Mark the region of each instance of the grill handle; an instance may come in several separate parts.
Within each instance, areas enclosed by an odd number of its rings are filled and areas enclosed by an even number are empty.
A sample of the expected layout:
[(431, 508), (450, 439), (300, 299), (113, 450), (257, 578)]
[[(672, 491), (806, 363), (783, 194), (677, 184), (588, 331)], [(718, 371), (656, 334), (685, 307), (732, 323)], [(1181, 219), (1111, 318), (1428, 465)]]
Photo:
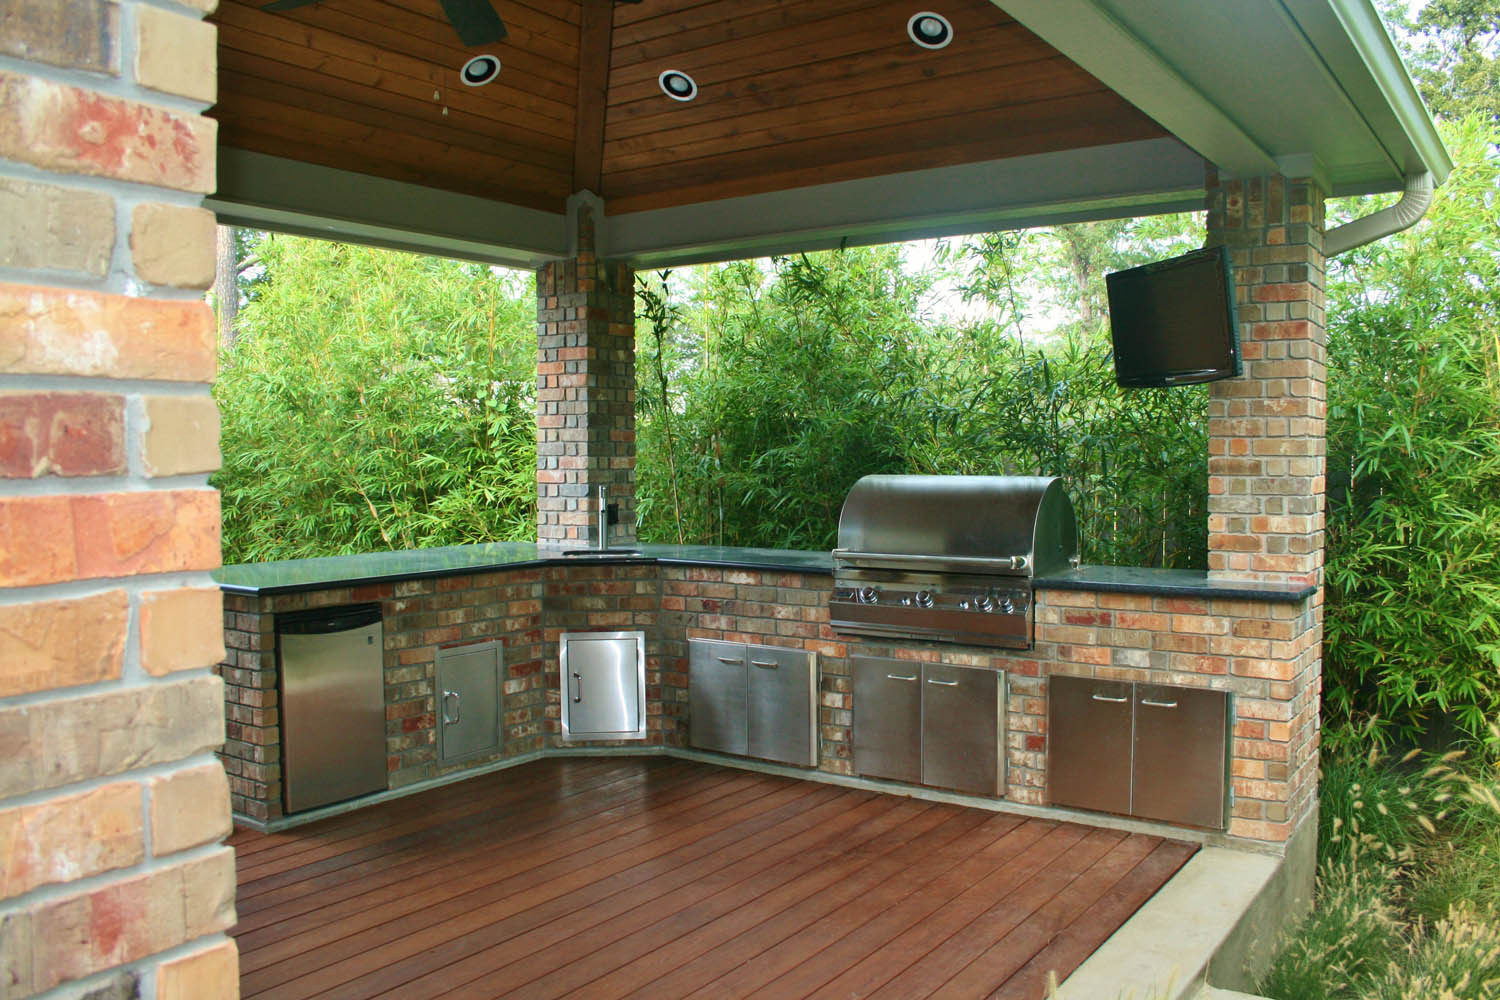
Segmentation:
[(1014, 555), (1006, 557), (986, 558), (890, 553), (875, 553), (836, 548), (831, 552), (834, 558), (852, 566), (870, 568), (890, 568), (906, 566), (922, 569), (946, 567), (994, 573), (999, 569), (1007, 568), (1013, 572), (1026, 572), (1030, 566), (1030, 558), (1026, 555)]

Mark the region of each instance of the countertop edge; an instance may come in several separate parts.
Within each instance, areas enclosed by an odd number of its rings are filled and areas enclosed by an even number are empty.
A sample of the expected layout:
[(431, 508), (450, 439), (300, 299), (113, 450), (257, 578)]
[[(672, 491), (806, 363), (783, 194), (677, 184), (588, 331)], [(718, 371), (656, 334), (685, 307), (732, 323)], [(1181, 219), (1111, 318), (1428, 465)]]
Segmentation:
[[(1090, 576), (1089, 567), (1062, 575), (1035, 578), (1034, 585), (1038, 590), (1092, 591), (1106, 593), (1130, 593), (1173, 597), (1248, 600), (1276, 603), (1301, 603), (1315, 594), (1318, 588), (1312, 585), (1296, 586), (1248, 581), (1244, 583), (1220, 582), (1206, 580), (1113, 580), (1100, 576)], [(1132, 573), (1147, 574), (1157, 573), (1168, 574), (1184, 571), (1132, 569)], [(1095, 570), (1113, 570), (1117, 567), (1099, 567)]]
[[(673, 553), (648, 553), (636, 556), (579, 559), (556, 555), (497, 561), (477, 561), (468, 565), (351, 575), (319, 580), (261, 585), (214, 579), (223, 593), (253, 597), (371, 586), (398, 582), (572, 565), (635, 565), (704, 566), (761, 572), (832, 576), (834, 568), (777, 560), (773, 556), (719, 557)], [(1301, 603), (1316, 593), (1317, 587), (1271, 583), (1212, 581), (1199, 571), (1174, 570), (1130, 567), (1084, 567), (1053, 575), (1033, 578), (1033, 586), (1039, 590), (1087, 591), (1192, 598), (1252, 600), (1275, 603)]]
[(406, 581), (562, 566), (627, 565), (653, 564), (687, 566), (708, 566), (766, 572), (832, 575), (832, 566), (826, 568), (751, 559), (730, 559), (647, 554), (647, 555), (584, 559), (554, 556), (496, 562), (477, 562), (470, 565), (367, 575), (354, 575), (308, 582), (260, 585), (213, 580), (223, 593), (253, 597), (370, 586)]

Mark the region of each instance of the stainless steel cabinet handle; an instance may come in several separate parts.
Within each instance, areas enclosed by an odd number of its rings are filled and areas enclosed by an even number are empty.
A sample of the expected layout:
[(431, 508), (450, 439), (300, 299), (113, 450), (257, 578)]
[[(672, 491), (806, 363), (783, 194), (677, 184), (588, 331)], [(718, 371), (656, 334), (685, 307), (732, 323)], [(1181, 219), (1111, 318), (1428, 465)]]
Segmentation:
[(1130, 700), (1126, 697), (1110, 697), (1095, 693), (1090, 697), (1095, 701), (1113, 703), (1124, 703)]
[(727, 664), (741, 664), (744, 662), (743, 658), (729, 657), (720, 656), (718, 658), (719, 662)]
[[(457, 691), (447, 690), (443, 692), (443, 721), (447, 724), (455, 724), (460, 722), (461, 714), (461, 698)], [(453, 708), (449, 712), (449, 699), (451, 699)]]
[(960, 682), (956, 680), (941, 680), (934, 678), (928, 678), (927, 683), (942, 686), (958, 686)]
[(778, 669), (779, 665), (774, 661), (768, 661), (750, 660), (753, 666), (765, 669)]
[(1141, 704), (1149, 707), (1168, 708), (1176, 708), (1178, 703), (1176, 701), (1166, 702), (1160, 702), (1142, 698)]
[(887, 679), (906, 682), (914, 682), (918, 680), (917, 675), (908, 676), (891, 674), (887, 674)]
[(574, 672), (572, 675), (575, 685), (575, 693), (572, 699), (574, 703), (581, 703), (581, 673)]

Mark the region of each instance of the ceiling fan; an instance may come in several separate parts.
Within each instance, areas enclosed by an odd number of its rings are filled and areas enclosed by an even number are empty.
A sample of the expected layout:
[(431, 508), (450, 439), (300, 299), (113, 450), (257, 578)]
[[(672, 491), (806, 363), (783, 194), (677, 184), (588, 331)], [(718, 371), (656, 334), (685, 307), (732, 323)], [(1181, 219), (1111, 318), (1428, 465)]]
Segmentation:
[[(501, 41), (507, 37), (508, 32), (502, 20), (489, 0), (440, 0), (448, 20), (458, 34), (462, 44), (467, 47), (481, 46)], [(283, 12), (318, 3), (322, 0), (274, 0), (259, 9), (271, 12)]]

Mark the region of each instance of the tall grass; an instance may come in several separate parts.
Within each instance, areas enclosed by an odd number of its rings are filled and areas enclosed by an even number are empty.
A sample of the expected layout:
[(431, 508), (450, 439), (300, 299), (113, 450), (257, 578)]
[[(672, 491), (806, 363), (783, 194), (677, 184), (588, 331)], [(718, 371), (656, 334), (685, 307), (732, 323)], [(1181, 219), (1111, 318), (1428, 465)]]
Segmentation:
[(1285, 947), (1258, 989), (1276, 1000), (1495, 1000), (1500, 997), (1500, 767), (1497, 759), (1475, 761), (1457, 751), (1423, 764), (1412, 755), (1393, 761), (1375, 751), (1361, 758), (1334, 758), (1324, 768), (1317, 896), (1314, 911), (1288, 934)]

